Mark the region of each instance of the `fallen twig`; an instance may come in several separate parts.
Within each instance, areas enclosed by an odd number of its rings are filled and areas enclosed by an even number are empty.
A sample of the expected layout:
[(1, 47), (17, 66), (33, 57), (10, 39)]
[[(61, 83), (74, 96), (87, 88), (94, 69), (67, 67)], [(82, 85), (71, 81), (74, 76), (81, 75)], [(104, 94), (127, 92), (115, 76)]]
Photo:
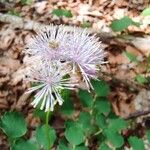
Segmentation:
[(146, 111), (138, 111), (134, 113), (131, 114), (125, 118), (127, 120), (136, 118), (141, 116), (148, 115), (150, 112), (150, 110)]
[[(26, 19), (16, 16), (13, 15), (0, 13), (0, 22), (7, 23), (8, 23), (12, 24), (14, 28), (18, 28), (26, 30), (32, 30), (36, 31), (40, 29), (41, 28), (46, 27), (53, 28), (53, 26), (46, 25), (42, 23), (36, 22), (38, 21), (34, 21), (27, 19)], [(116, 36), (115, 35), (113, 32), (109, 32), (109, 33), (101, 31), (102, 30), (95, 30), (92, 28), (88, 28), (87, 31), (91, 33), (95, 34), (103, 41), (107, 39), (107, 40), (111, 39)], [(72, 26), (64, 26), (64, 27), (68, 32), (73, 30), (74, 27)], [(79, 28), (77, 29), (82, 30), (84, 29), (79, 27)]]

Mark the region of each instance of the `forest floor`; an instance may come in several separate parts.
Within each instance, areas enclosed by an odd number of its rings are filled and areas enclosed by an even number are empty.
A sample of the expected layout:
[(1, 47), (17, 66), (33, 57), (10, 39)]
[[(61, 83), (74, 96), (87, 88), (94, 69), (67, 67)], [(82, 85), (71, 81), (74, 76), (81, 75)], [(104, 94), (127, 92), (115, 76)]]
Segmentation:
[[(50, 1), (38, 0), (34, 1), (29, 5), (23, 5), (19, 0), (8, 2), (4, 2), (0, 0), (0, 74), (0, 114), (2, 115), (5, 111), (16, 110), (23, 112), (26, 117), (29, 128), (33, 128), (39, 124), (39, 119), (33, 117), (33, 109), (30, 103), (31, 99), (31, 95), (24, 94), (29, 86), (24, 79), (26, 68), (25, 62), (27, 61), (27, 57), (23, 53), (25, 46), (30, 38), (35, 32), (30, 26), (22, 27), (18, 24), (17, 20), (10, 22), (1, 18), (3, 15), (7, 14), (12, 16), (12, 18), (18, 16), (26, 20), (31, 20), (45, 25), (54, 24), (58, 25), (63, 24), (73, 26), (88, 26), (93, 29), (104, 45), (104, 49), (107, 53), (106, 59), (108, 63), (102, 66), (102, 71), (100, 74), (100, 78), (104, 78), (109, 84), (111, 89), (111, 93), (109, 96), (110, 101), (116, 114), (127, 119), (131, 117), (136, 118), (140, 118), (139, 125), (139, 129), (150, 128), (149, 110), (150, 110), (150, 84), (139, 84), (135, 79), (139, 74), (145, 77), (149, 77), (150, 73), (146, 71), (146, 63), (147, 59), (150, 54), (150, 17), (141, 17), (140, 15), (143, 9), (150, 6), (150, 0), (99, 0), (101, 1), (91, 0), (86, 1), (79, 0), (75, 2), (72, 0), (64, 1), (54, 0)], [(125, 16), (129, 16), (135, 21), (142, 21), (143, 24), (139, 27), (131, 26), (122, 34), (125, 37), (120, 38), (113, 32), (109, 26), (114, 19), (119, 19)], [(59, 8), (70, 10), (72, 14), (71, 18), (57, 16), (52, 14), (52, 10)], [(0, 149), (3, 150), (8, 149), (6, 138), (4, 134), (0, 133)], [(138, 64), (132, 61), (125, 55), (125, 51), (131, 53), (141, 62)], [(61, 119), (54, 123), (55, 126), (59, 121), (61, 126)], [(132, 37), (128, 39), (127, 34)], [(143, 117), (138, 117), (142, 115)]]

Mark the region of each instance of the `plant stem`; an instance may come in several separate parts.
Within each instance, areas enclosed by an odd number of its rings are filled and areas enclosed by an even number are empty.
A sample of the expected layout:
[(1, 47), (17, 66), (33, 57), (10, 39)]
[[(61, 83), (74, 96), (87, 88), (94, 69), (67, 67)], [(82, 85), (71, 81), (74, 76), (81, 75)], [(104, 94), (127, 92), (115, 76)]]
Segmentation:
[(97, 94), (95, 94), (93, 100), (93, 104), (91, 109), (90, 112), (91, 116), (93, 113), (94, 103), (95, 103), (97, 96)]
[(46, 125), (49, 125), (49, 120), (50, 114), (50, 110), (46, 112)]
[(50, 141), (49, 128), (49, 122), (50, 114), (50, 110), (46, 112), (46, 135), (48, 140), (48, 144), (49, 148), (46, 150), (50, 150)]

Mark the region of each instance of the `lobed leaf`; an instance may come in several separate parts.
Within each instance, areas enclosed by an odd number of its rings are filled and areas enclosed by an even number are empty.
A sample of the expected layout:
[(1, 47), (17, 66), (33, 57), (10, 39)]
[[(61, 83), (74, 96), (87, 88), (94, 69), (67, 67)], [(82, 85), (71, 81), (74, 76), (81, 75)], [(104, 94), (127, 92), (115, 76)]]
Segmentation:
[(27, 126), (25, 120), (21, 114), (17, 112), (6, 112), (2, 118), (1, 119), (1, 127), (3, 130), (7, 135), (8, 136), (11, 138), (17, 138), (22, 136), (26, 133), (27, 129)]
[(60, 9), (54, 9), (52, 12), (52, 14), (57, 15), (55, 16), (61, 17), (66, 16), (64, 17), (71, 18), (73, 16), (70, 10)]
[(12, 150), (28, 150), (26, 149), (31, 150), (39, 150), (38, 146), (33, 142), (29, 140), (28, 141), (20, 142), (16, 143), (13, 147)]
[(123, 17), (123, 18), (112, 21), (112, 22), (110, 26), (111, 27), (113, 31), (117, 32), (122, 31), (127, 28), (131, 25), (139, 26), (139, 23), (135, 22), (130, 18), (127, 16)]
[(124, 140), (122, 136), (118, 133), (111, 130), (107, 130), (109, 129), (105, 130), (105, 134), (109, 142), (111, 142), (115, 148), (119, 148), (124, 144)]
[(109, 95), (110, 91), (110, 89), (107, 83), (103, 80), (92, 80), (91, 82), (93, 86), (94, 90), (98, 96), (105, 97)]
[(80, 128), (82, 127), (77, 124), (73, 124), (75, 125), (66, 128), (65, 132), (65, 136), (68, 141), (73, 145), (78, 145), (84, 142), (84, 133), (82, 128)]
[(50, 149), (53, 145), (56, 139), (56, 135), (55, 130), (51, 127), (47, 125), (45, 125), (38, 127), (36, 130), (36, 137), (37, 141), (42, 148), (46, 149)]
[(80, 89), (78, 93), (78, 95), (83, 106), (86, 107), (92, 107), (93, 103), (93, 99), (91, 95), (88, 91)]
[(129, 143), (133, 149), (134, 150), (145, 150), (144, 144), (142, 140), (135, 136), (132, 136), (128, 139)]

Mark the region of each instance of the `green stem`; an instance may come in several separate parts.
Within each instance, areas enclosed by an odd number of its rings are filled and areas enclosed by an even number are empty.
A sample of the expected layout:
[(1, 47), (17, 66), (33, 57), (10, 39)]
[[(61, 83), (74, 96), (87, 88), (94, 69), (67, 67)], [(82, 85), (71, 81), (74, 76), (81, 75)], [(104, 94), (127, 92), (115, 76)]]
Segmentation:
[(50, 114), (50, 110), (46, 112), (46, 125), (49, 125), (49, 120)]
[(49, 122), (50, 114), (50, 110), (46, 112), (46, 134), (48, 141), (49, 148), (46, 150), (50, 150), (50, 142), (49, 129)]
[(93, 113), (94, 103), (95, 103), (97, 96), (97, 94), (95, 94), (93, 100), (93, 104), (91, 109), (90, 112), (91, 116)]
[(75, 147), (77, 146), (73, 145), (73, 150), (75, 150)]

